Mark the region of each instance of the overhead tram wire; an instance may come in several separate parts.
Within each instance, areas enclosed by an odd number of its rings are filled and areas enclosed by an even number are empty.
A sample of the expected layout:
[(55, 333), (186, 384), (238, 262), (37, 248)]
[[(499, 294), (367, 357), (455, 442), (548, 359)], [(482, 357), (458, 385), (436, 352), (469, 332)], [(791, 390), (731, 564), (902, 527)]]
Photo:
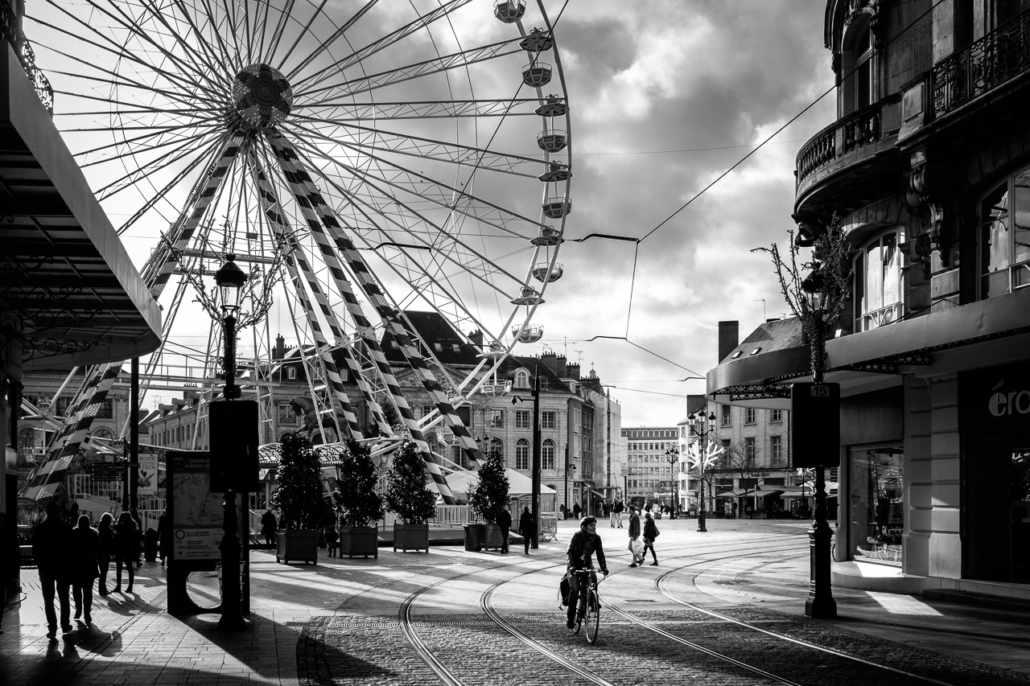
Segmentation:
[[(727, 169), (642, 237), (620, 236), (608, 234), (591, 233), (582, 238), (568, 240), (581, 243), (594, 237), (612, 240), (630, 241), (635, 243), (630, 291), (630, 300), (627, 313), (627, 333), (623, 340), (638, 347), (628, 339), (629, 327), (634, 293), (636, 270), (639, 254), (639, 244), (648, 238), (746, 161), (778, 135), (838, 87), (835, 83), (755, 147)], [(888, 41), (881, 50), (892, 44), (933, 12), (945, 0), (937, 0), (933, 5)], [(841, 83), (852, 77), (860, 67), (856, 66), (841, 79)], [(687, 369), (644, 348), (640, 348), (681, 368)], [(596, 336), (589, 341), (599, 338), (619, 338), (611, 336)]]

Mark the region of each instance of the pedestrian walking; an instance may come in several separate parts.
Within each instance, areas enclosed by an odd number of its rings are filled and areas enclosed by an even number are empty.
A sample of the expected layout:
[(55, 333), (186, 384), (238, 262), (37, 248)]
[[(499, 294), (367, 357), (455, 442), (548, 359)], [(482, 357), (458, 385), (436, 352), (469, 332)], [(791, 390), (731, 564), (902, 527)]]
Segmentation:
[(107, 596), (109, 593), (107, 586), (107, 576), (111, 560), (116, 557), (117, 544), (113, 524), (113, 516), (109, 513), (105, 513), (101, 518), (100, 522), (97, 528), (103, 553), (103, 556), (100, 562), (100, 573), (98, 583), (98, 592), (100, 596)]
[(576, 519), (580, 519), (581, 508), (578, 502), (575, 502), (573, 508), (573, 517)]
[(641, 527), (637, 509), (631, 507), (628, 532), (629, 540), (629, 550), (633, 558), (630, 567), (637, 567), (642, 562), (642, 558), (638, 557), (637, 542), (641, 533)]
[(657, 566), (658, 562), (654, 546), (654, 542), (660, 533), (656, 525), (653, 517), (650, 511), (645, 513), (645, 519), (643, 535), (644, 548), (640, 556), (640, 564), (642, 564), (646, 558), (647, 551), (650, 550), (653, 558), (652, 566)]
[(114, 592), (121, 592), (122, 569), (124, 564), (127, 573), (127, 584), (125, 593), (131, 594), (134, 580), (134, 563), (137, 559), (139, 554), (139, 534), (137, 526), (130, 513), (122, 511), (115, 529), (116, 548), (115, 552), (116, 572), (116, 584)]
[(70, 564), (72, 571), (73, 597), (75, 608), (74, 618), (83, 620), (87, 627), (92, 623), (91, 613), (93, 602), (93, 583), (100, 575), (100, 568), (104, 553), (99, 533), (90, 524), (88, 515), (80, 515), (76, 528), (72, 531), (73, 543)]
[(52, 640), (56, 638), (58, 617), (54, 606), (55, 592), (58, 600), (60, 615), (60, 626), (63, 633), (68, 633), (73, 629), (70, 620), (69, 590), (71, 579), (70, 566), (66, 563), (73, 546), (71, 527), (63, 519), (64, 511), (61, 505), (52, 500), (46, 506), (46, 519), (35, 527), (32, 544), (33, 554), (41, 584), (45, 613), (48, 625), (47, 637)]
[(512, 522), (512, 518), (509, 510), (506, 506), (499, 514), (497, 518), (497, 523), (500, 529), (502, 543), (501, 554), (509, 554), (509, 535)]
[(567, 519), (568, 517), (566, 506), (563, 502), (559, 507), (559, 510), (561, 514), (563, 520)]
[(613, 509), (613, 513), (614, 515), (616, 528), (623, 528), (623, 523), (622, 516), (624, 509), (624, 504), (622, 500), (618, 499), (615, 503)]
[(159, 554), (162, 568), (166, 566), (166, 560), (170, 555), (172, 543), (172, 532), (171, 519), (166, 510), (159, 516), (158, 527), (158, 538)]
[(0, 585), (0, 634), (4, 633), (2, 623), (6, 601), (7, 589), (15, 586), (20, 570), (20, 547), (17, 535), (17, 527), (5, 513), (0, 513)]
[(265, 539), (265, 544), (271, 547), (274, 543), (273, 538), (278, 526), (275, 516), (270, 509), (266, 509), (266, 512), (262, 515), (261, 522), (261, 532)]
[(338, 557), (338, 553), (339, 533), (336, 531), (335, 524), (331, 524), (328, 529), (325, 535), (328, 551), (328, 557)]
[(525, 506), (523, 512), (520, 517), (518, 530), (524, 539), (524, 544), (525, 554), (528, 555), (532, 541), (536, 533), (536, 522), (528, 506)]

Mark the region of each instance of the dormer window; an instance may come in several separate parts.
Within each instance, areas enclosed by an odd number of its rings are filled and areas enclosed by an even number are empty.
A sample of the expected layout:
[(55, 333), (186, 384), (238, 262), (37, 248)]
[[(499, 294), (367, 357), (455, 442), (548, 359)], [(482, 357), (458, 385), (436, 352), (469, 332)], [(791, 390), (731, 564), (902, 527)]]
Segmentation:
[(854, 259), (855, 299), (855, 332), (868, 331), (901, 319), (903, 315), (904, 294), (903, 283), (903, 257), (898, 245), (904, 241), (903, 229), (899, 227), (879, 234), (863, 246)]
[(524, 369), (520, 369), (516, 371), (514, 379), (514, 386), (517, 388), (530, 388), (529, 379), (529, 371)]
[(287, 376), (289, 380), (297, 380), (297, 367), (289, 367), (287, 370)]

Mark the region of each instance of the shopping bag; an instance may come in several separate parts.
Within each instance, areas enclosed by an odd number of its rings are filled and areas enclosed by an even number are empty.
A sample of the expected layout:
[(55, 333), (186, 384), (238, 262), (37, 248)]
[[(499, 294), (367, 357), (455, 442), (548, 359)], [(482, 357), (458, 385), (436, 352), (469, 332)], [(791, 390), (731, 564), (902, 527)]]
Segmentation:
[(631, 539), (629, 547), (630, 552), (636, 557), (640, 557), (642, 554), (644, 549), (644, 545), (640, 538), (634, 538), (636, 539)]
[(570, 582), (567, 575), (562, 577), (560, 584), (561, 605), (564, 607), (569, 605), (569, 597), (571, 590)]

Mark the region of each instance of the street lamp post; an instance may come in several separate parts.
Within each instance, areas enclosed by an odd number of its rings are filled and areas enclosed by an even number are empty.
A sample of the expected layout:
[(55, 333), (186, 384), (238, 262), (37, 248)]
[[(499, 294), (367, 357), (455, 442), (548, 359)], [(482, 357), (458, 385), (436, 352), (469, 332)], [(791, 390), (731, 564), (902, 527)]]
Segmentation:
[(673, 446), (668, 449), (665, 454), (667, 460), (670, 464), (670, 469), (671, 483), (670, 490), (672, 494), (672, 500), (670, 518), (675, 520), (678, 501), (678, 480), (675, 466), (679, 460), (679, 451), (677, 447)]
[[(237, 535), (236, 494), (230, 487), (225, 493), (224, 507), (223, 534), (220, 548), (222, 560), (222, 593), (221, 618), (218, 624), (218, 629), (233, 631), (247, 628), (242, 615), (240, 561), (240, 543)], [(241, 291), (248, 277), (235, 263), (235, 255), (226, 255), (227, 261), (215, 274), (215, 280), (219, 290), (223, 319), (225, 344), (223, 362), (225, 377), (225, 385), (223, 393), (227, 403), (241, 396), (240, 390), (235, 384), (235, 337), (236, 315), (239, 309)]]
[[(806, 602), (806, 615), (813, 618), (830, 619), (837, 617), (836, 604), (832, 596), (831, 583), (831, 562), (830, 557), (832, 532), (828, 524), (826, 500), (824, 467), (820, 462), (815, 469), (815, 509), (813, 525), (809, 531), (810, 543), (810, 592)], [(815, 263), (813, 272), (803, 280), (801, 287), (809, 301), (815, 331), (811, 343), (811, 358), (814, 384), (823, 384), (824, 342), (825, 290), (825, 281), (819, 265)]]
[[(708, 416), (700, 409), (688, 416), (690, 432), (698, 438), (699, 443), (704, 444), (711, 433), (715, 430), (714, 423), (717, 416), (712, 411)], [(704, 467), (699, 466), (698, 475), (701, 483), (698, 519), (698, 532), (707, 532), (706, 523), (706, 511)]]

